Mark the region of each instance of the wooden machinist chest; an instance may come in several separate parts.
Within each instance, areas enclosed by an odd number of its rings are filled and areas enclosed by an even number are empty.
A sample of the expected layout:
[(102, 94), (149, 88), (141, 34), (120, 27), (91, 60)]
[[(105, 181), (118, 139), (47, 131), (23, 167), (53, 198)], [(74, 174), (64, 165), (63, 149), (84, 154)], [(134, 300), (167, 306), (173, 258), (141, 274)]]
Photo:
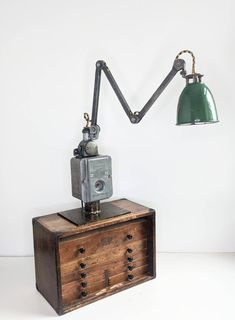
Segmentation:
[(120, 291), (154, 278), (156, 274), (155, 255), (155, 211), (125, 199), (109, 202), (130, 212), (113, 218), (94, 221), (78, 226), (68, 221), (56, 213), (40, 217), (34, 218), (33, 223), (36, 279), (36, 287), (56, 311), (60, 315)]

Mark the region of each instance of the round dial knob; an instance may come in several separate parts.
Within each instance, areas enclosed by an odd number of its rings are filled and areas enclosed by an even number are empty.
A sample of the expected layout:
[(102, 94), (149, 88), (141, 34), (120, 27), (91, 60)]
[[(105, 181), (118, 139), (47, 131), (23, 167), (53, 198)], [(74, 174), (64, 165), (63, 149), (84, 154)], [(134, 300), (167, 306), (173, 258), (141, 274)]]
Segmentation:
[(86, 144), (85, 149), (85, 151), (88, 155), (93, 156), (97, 155), (98, 154), (98, 150), (97, 145), (95, 142), (91, 141), (90, 141)]
[(105, 182), (102, 180), (97, 180), (95, 183), (95, 188), (96, 192), (102, 192), (103, 191), (105, 186)]

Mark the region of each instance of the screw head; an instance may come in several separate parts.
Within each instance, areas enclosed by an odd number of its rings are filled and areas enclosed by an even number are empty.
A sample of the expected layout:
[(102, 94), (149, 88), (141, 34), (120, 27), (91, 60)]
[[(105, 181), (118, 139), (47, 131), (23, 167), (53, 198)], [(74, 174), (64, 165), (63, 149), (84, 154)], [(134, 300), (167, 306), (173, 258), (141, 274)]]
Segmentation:
[(81, 253), (85, 253), (85, 248), (81, 247), (80, 249), (79, 247), (79, 252)]
[(128, 234), (127, 237), (128, 240), (130, 240), (134, 237), (130, 234)]
[(128, 253), (132, 253), (133, 251), (133, 249), (129, 248), (127, 250)]
[(128, 270), (132, 271), (134, 268), (134, 266), (128, 266)]
[(86, 266), (86, 264), (84, 263), (80, 263), (80, 266), (83, 270)]
[(81, 278), (86, 278), (87, 274), (86, 276), (86, 273), (82, 273), (80, 274)]
[(81, 285), (84, 289), (87, 285), (87, 283), (86, 282), (82, 282)]

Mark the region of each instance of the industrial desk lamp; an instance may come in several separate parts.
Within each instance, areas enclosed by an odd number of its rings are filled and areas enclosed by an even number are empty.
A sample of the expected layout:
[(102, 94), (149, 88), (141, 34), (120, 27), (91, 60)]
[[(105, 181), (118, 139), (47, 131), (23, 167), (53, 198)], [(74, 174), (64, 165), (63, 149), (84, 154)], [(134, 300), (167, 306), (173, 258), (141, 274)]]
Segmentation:
[[(84, 114), (86, 125), (83, 129), (83, 139), (74, 151), (74, 156), (71, 160), (72, 188), (72, 195), (81, 200), (81, 208), (69, 210), (40, 217), (33, 219), (36, 284), (38, 290), (59, 314), (63, 314), (110, 295), (121, 291), (155, 278), (156, 272), (155, 210), (124, 199), (101, 203), (99, 202), (112, 196), (112, 182), (111, 157), (106, 155), (99, 155), (96, 142), (100, 129), (97, 123), (98, 107), (101, 77), (102, 70), (104, 72), (131, 123), (135, 124), (139, 123), (146, 113), (178, 72), (186, 79), (186, 86), (180, 96), (177, 111), (177, 125), (212, 123), (218, 122), (215, 103), (211, 93), (205, 84), (201, 83), (202, 75), (195, 72), (195, 57), (191, 51), (185, 50), (178, 54), (169, 73), (155, 92), (139, 112), (132, 112), (120, 89), (104, 61), (97, 61), (96, 66), (92, 116), (90, 121), (88, 114)], [(193, 59), (191, 74), (187, 74), (185, 68), (185, 61), (178, 57), (184, 53), (190, 53)]]
[[(104, 203), (100, 204), (100, 200), (106, 199), (112, 197), (112, 182), (111, 157), (99, 155), (98, 151), (98, 147), (95, 141), (98, 139), (100, 128), (97, 123), (101, 76), (102, 71), (103, 71), (123, 108), (131, 123), (135, 124), (139, 123), (154, 103), (178, 72), (186, 79), (186, 85), (179, 98), (177, 110), (177, 125), (191, 125), (213, 123), (218, 122), (217, 112), (214, 99), (208, 87), (201, 82), (202, 74), (195, 72), (195, 56), (190, 50), (182, 50), (176, 57), (174, 61), (173, 66), (169, 73), (141, 110), (132, 112), (111, 72), (104, 61), (96, 61), (95, 80), (93, 98), (92, 116), (90, 121), (89, 115), (85, 112), (84, 117), (86, 121), (86, 125), (83, 130), (83, 139), (74, 151), (74, 156), (71, 160), (72, 192), (73, 196), (81, 200), (81, 209), (68, 211), (59, 214), (76, 225), (84, 224), (92, 220), (106, 219), (127, 213), (127, 211), (110, 203)], [(187, 74), (185, 67), (185, 61), (178, 58), (185, 53), (191, 54), (192, 60), (192, 73)]]

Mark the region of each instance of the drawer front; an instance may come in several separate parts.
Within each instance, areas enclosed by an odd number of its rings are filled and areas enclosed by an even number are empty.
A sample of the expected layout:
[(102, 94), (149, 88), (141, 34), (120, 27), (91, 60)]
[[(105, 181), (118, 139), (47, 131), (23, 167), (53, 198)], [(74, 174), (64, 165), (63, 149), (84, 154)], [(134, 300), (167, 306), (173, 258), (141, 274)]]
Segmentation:
[(109, 282), (106, 286), (104, 278), (98, 281), (94, 278), (93, 281), (83, 282), (81, 283), (86, 283), (86, 287), (82, 287), (78, 281), (74, 281), (66, 284), (62, 286), (63, 298), (63, 304), (69, 304), (73, 303), (79, 299), (85, 300), (85, 298), (89, 298), (89, 296), (104, 289), (108, 289), (112, 290), (112, 286), (115, 286), (116, 284), (120, 284), (124, 282), (129, 282), (133, 281), (133, 279), (137, 280), (147, 273), (148, 267), (146, 264), (135, 268), (132, 272), (127, 272), (125, 271), (109, 277)]
[(64, 305), (73, 303), (80, 299), (84, 300), (91, 295), (105, 289), (112, 290), (112, 286), (120, 283), (133, 281), (148, 273), (148, 243), (147, 239), (148, 235), (147, 228), (148, 225), (146, 219), (139, 219), (90, 232), (86, 234), (61, 240), (59, 244), (60, 266), (60, 271), (62, 300)]
[[(127, 244), (133, 241), (146, 237), (147, 230), (144, 226), (146, 223), (146, 221), (140, 221), (136, 222), (132, 222), (126, 223), (122, 225), (108, 228), (104, 231), (98, 230), (91, 233), (87, 235), (75, 237), (71, 239), (66, 239), (60, 242), (59, 248), (60, 258), (60, 263), (64, 264), (73, 260), (82, 259), (87, 256), (104, 252), (119, 246), (126, 243)], [(132, 239), (128, 239), (129, 231), (131, 232)]]
[[(91, 278), (94, 274), (97, 278), (98, 276), (102, 277), (98, 269), (98, 275), (97, 274), (97, 265), (99, 262), (99, 267), (104, 269), (109, 269), (111, 274), (119, 272), (115, 269), (126, 269), (130, 263), (129, 264), (128, 258), (129, 256), (133, 258), (133, 264), (137, 264), (140, 259), (147, 256), (147, 240), (143, 239), (132, 243), (131, 247), (133, 251), (132, 255), (128, 254), (127, 250), (124, 248), (113, 249), (111, 255), (106, 252), (100, 256), (95, 255), (88, 257), (84, 257), (84, 259), (75, 261), (61, 265), (61, 280), (63, 285), (71, 281), (79, 280), (83, 271), (81, 271), (80, 263), (83, 262), (86, 264), (86, 279)], [(92, 264), (86, 263), (91, 259)], [(119, 254), (117, 256), (117, 250)], [(97, 262), (96, 264), (93, 262)]]

